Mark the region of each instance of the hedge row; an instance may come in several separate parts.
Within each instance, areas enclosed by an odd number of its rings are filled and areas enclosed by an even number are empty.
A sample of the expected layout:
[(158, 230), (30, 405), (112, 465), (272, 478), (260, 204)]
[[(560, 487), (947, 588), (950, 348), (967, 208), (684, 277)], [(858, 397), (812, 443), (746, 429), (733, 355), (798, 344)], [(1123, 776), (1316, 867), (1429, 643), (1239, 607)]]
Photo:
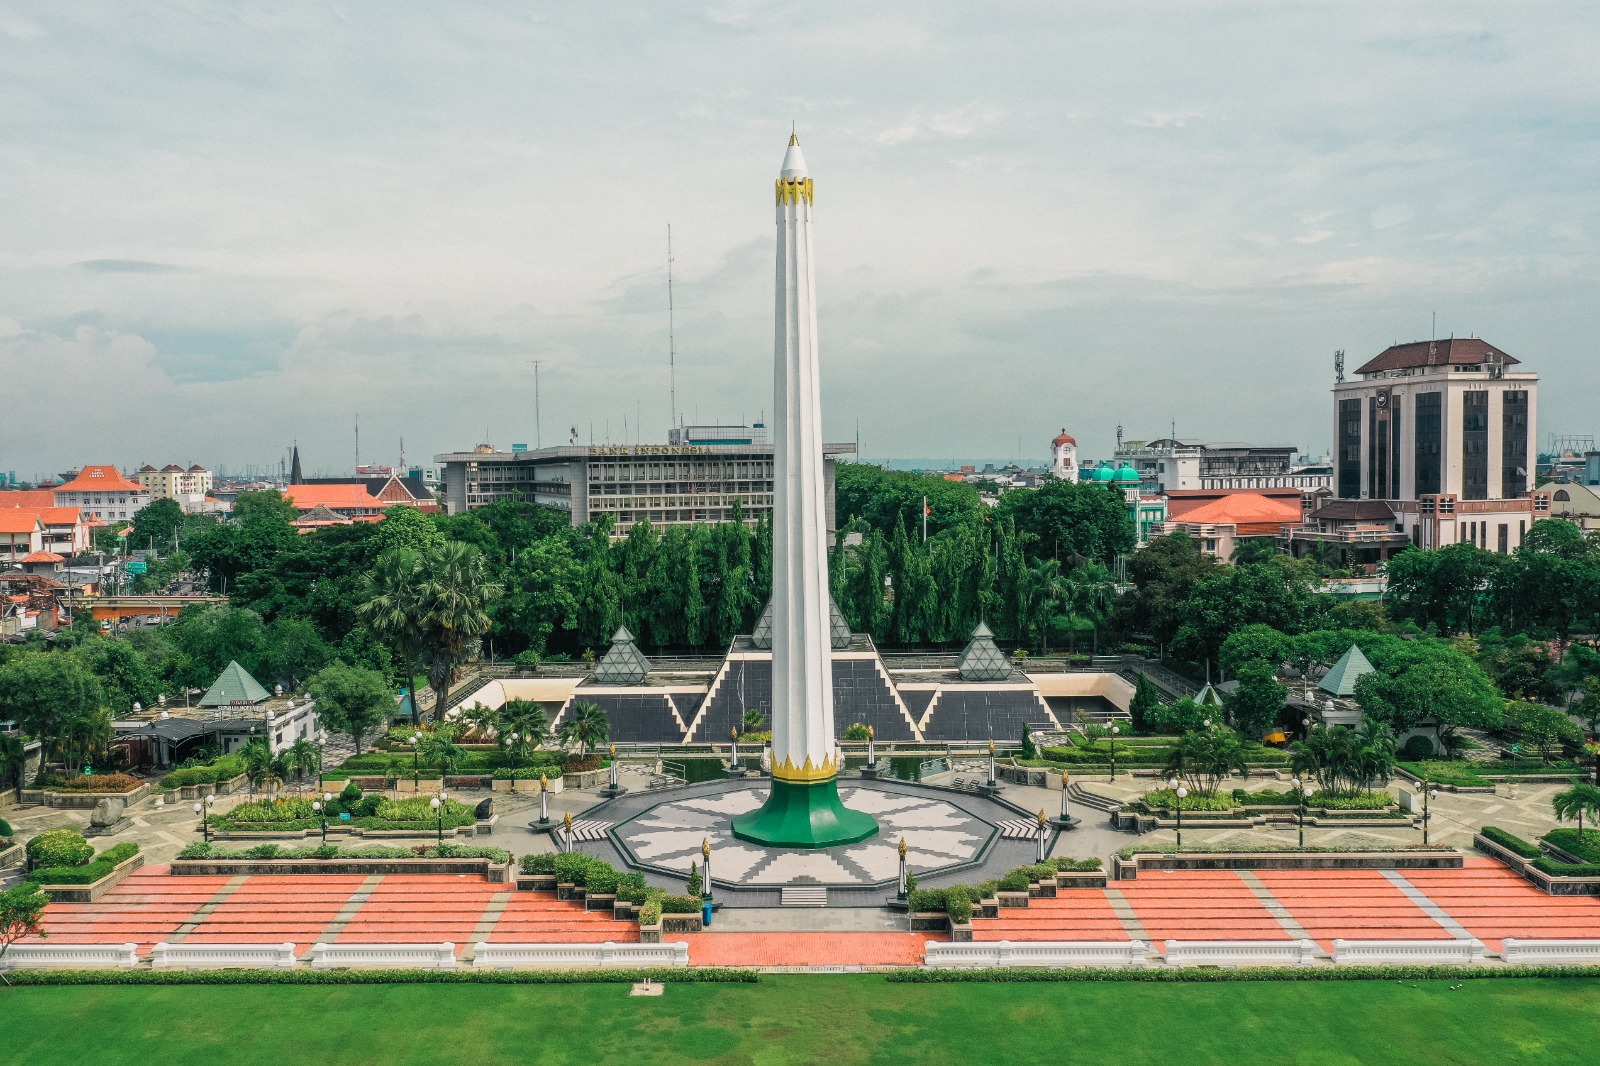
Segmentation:
[(209, 763), (177, 769), (159, 779), (160, 788), (173, 789), (227, 781), (245, 772), (242, 758), (237, 755), (225, 755)]
[(1484, 826), (1480, 831), (1482, 836), (1524, 858), (1535, 859), (1542, 857), (1543, 853), (1538, 846), (1509, 832), (1494, 826)]
[(469, 969), (450, 971), (412, 970), (259, 970), (237, 969), (199, 970), (71, 970), (27, 969), (10, 971), (7, 976), (13, 986), (103, 985), (244, 985), (255, 984), (300, 985), (451, 984), (566, 984), (655, 982), (659, 983), (758, 984), (758, 971), (720, 968), (664, 968), (660, 969), (529, 970), (498, 971)]
[(497, 863), (511, 862), (511, 853), (503, 848), (449, 844), (420, 848), (373, 845), (349, 848), (331, 845), (299, 847), (266, 843), (243, 849), (225, 849), (213, 844), (194, 841), (177, 854), (179, 859), (251, 859), (260, 860), (442, 858), (485, 858)]
[(1334, 854), (1349, 853), (1430, 852), (1447, 853), (1456, 850), (1443, 845), (1336, 846), (1299, 846), (1235, 843), (1231, 844), (1197, 844), (1180, 847), (1175, 844), (1154, 844), (1132, 845), (1121, 849), (1117, 854), (1124, 859), (1131, 859), (1138, 855), (1154, 854), (1159, 855), (1187, 853), (1212, 854), (1274, 854), (1278, 853), (1301, 854), (1326, 853)]
[(104, 851), (87, 865), (68, 867), (50, 867), (34, 870), (27, 875), (27, 880), (36, 884), (65, 885), (82, 885), (91, 884), (110, 874), (117, 865), (131, 858), (139, 852), (139, 845), (135, 842), (124, 842)]
[(1600, 978), (1600, 966), (1502, 966), (1498, 967), (1426, 966), (1395, 966), (1260, 967), (1220, 968), (1157, 967), (1134, 969), (1047, 969), (1025, 968), (960, 970), (930, 969), (899, 970), (886, 975), (889, 983), (1019, 983), (1042, 982), (1154, 982), (1205, 983), (1237, 981), (1442, 980), (1542, 978)]
[(1550, 844), (1574, 855), (1590, 864), (1600, 863), (1600, 831), (1589, 829), (1583, 830), (1581, 836), (1577, 828), (1563, 828), (1550, 831), (1544, 835), (1543, 840)]

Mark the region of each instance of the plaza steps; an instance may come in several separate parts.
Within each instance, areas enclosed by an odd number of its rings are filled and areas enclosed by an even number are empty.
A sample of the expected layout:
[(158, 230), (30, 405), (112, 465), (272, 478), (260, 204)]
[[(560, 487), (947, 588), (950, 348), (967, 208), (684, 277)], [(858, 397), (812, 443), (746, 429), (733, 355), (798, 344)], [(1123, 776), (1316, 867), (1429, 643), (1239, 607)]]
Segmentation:
[(826, 907), (828, 903), (828, 890), (825, 886), (792, 885), (781, 888), (780, 902), (783, 907)]

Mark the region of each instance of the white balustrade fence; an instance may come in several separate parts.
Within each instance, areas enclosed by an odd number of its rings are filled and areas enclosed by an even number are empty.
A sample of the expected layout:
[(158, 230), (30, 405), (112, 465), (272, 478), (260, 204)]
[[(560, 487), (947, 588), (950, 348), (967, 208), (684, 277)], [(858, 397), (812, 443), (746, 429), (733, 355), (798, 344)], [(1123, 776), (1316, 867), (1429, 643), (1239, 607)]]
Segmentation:
[(1508, 937), (1504, 939), (1501, 954), (1502, 961), (1511, 964), (1600, 964), (1600, 939), (1573, 939), (1521, 940)]
[(602, 967), (607, 968), (684, 967), (689, 966), (688, 945), (683, 943), (643, 944), (639, 943), (567, 944), (509, 944), (480, 942), (474, 947), (473, 968), (493, 969)]
[(1484, 956), (1484, 945), (1478, 939), (1467, 939), (1396, 941), (1358, 941), (1335, 939), (1333, 957), (1334, 964), (1383, 965), (1400, 964), (1435, 965), (1463, 965), (1481, 962)]
[(3, 965), (16, 968), (48, 968), (71, 969), (107, 968), (131, 968), (137, 965), (137, 947), (134, 943), (114, 944), (45, 944), (15, 944), (4, 954)]
[(454, 943), (445, 942), (438, 944), (359, 944), (317, 943), (311, 947), (312, 966), (316, 969), (351, 968), (374, 968), (452, 970), (457, 966)]
[(925, 941), (925, 962), (928, 967), (937, 968), (1093, 967), (1098, 968), (1141, 967), (1147, 965), (1148, 946), (1143, 941), (1121, 942), (1018, 942), (950, 943)]
[(1319, 949), (1313, 940), (1303, 939), (1294, 941), (1188, 941), (1166, 940), (1165, 945), (1165, 962), (1170, 967), (1201, 965), (1230, 966), (1244, 965), (1311, 966), (1315, 961)]
[(216, 968), (288, 969), (296, 965), (294, 943), (268, 944), (217, 944), (169, 943), (163, 942), (155, 945), (152, 954), (152, 967), (183, 969)]

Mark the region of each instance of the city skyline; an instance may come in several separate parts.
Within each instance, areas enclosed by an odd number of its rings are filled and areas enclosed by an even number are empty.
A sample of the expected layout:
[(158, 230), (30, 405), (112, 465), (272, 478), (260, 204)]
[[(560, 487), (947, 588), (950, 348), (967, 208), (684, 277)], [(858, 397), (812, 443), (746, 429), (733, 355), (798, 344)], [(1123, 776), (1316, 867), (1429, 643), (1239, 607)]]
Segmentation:
[[(766, 205), (748, 192), (766, 172), (768, 146), (796, 120), (825, 185), (821, 334), (828, 435), (861, 439), (867, 457), (1039, 458), (1064, 424), (1093, 456), (1109, 455), (1118, 423), (1131, 438), (1178, 435), (1331, 450), (1332, 351), (1358, 364), (1397, 341), (1472, 333), (1505, 348), (1546, 380), (1538, 424), (1553, 432), (1594, 433), (1583, 401), (1600, 383), (1594, 349), (1596, 90), (1581, 74), (1600, 22), (1577, 6), (1535, 24), (1492, 5), (1262, 11), (1230, 3), (1145, 17), (1081, 6), (1013, 7), (981, 17), (918, 6), (871, 12), (736, 3), (704, 14), (604, 20), (598, 13), (479, 4), (367, 14), (289, 6), (268, 19), (206, 5), (134, 18), (92, 8), (20, 5), (0, 13), (4, 161), (14, 186), (0, 210), (0, 354), (9, 393), (35, 411), (84, 412), (0, 428), (0, 466), (31, 477), (94, 462), (265, 463), (296, 438), (315, 467), (352, 467), (357, 413), (365, 462), (422, 461), (481, 442), (534, 444), (532, 360), (541, 360), (543, 444), (567, 438), (664, 441), (667, 427), (666, 224), (674, 225), (678, 406), (685, 422), (754, 419), (766, 410)], [(1309, 75), (1297, 57), (1314, 37), (1320, 61)]]

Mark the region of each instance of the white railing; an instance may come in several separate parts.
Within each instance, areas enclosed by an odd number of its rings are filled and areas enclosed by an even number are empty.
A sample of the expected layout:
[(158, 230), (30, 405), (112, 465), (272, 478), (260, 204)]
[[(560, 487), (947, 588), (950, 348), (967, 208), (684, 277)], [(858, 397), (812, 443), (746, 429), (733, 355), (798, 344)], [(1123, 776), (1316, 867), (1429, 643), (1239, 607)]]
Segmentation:
[(1520, 940), (1508, 937), (1504, 939), (1501, 954), (1502, 960), (1509, 964), (1600, 964), (1600, 939), (1576, 939)]
[(1481, 941), (1473, 939), (1402, 941), (1356, 941), (1335, 939), (1333, 957), (1334, 964), (1448, 964), (1455, 965), (1470, 964), (1482, 961), (1485, 949)]
[(1164, 956), (1168, 967), (1200, 965), (1230, 966), (1245, 965), (1306, 966), (1314, 964), (1319, 949), (1313, 940), (1303, 939), (1292, 941), (1188, 941), (1166, 940)]
[(316, 969), (349, 968), (377, 968), (451, 970), (456, 969), (455, 944), (448, 942), (437, 944), (355, 944), (317, 943), (311, 947), (312, 966)]
[(1020, 942), (950, 943), (925, 941), (925, 962), (928, 967), (937, 968), (1089, 967), (1104, 968), (1141, 967), (1147, 965), (1148, 946), (1142, 941), (1120, 942)]
[(689, 965), (687, 944), (681, 942), (657, 944), (628, 943), (578, 944), (509, 944), (480, 942), (474, 947), (473, 967), (488, 969), (608, 967), (629, 968), (656, 967), (685, 967)]
[(288, 969), (296, 965), (295, 944), (287, 942), (279, 944), (213, 944), (169, 943), (163, 942), (154, 945), (151, 958), (153, 967), (182, 969), (217, 968)]
[(1, 961), (5, 966), (19, 968), (55, 968), (76, 969), (99, 968), (131, 968), (137, 965), (137, 946), (132, 943), (118, 944), (88, 944), (62, 945), (40, 944), (12, 945)]

